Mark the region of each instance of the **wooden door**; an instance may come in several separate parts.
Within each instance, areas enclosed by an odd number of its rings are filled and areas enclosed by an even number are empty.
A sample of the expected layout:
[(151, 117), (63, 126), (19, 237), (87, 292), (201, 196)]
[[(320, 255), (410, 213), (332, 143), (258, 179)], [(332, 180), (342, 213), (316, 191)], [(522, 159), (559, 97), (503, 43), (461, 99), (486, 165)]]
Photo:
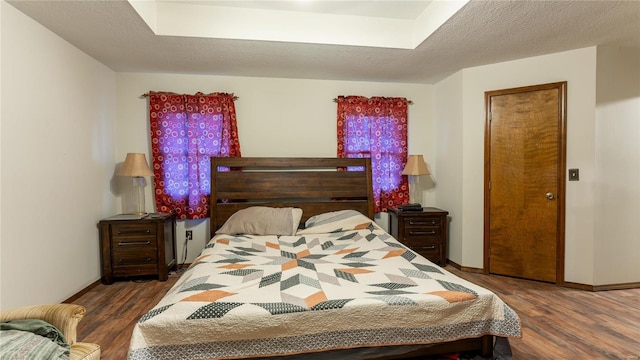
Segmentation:
[(566, 82), (557, 83), (485, 92), (486, 118), (485, 157), (485, 272), (542, 281), (559, 283), (563, 282), (564, 262), (564, 196), (566, 137)]

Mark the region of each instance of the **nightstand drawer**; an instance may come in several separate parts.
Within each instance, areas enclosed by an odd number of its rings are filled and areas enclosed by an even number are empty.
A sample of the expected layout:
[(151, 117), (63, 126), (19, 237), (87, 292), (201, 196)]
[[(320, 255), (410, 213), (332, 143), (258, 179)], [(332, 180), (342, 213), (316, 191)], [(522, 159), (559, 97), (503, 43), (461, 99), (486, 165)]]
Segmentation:
[(412, 250), (418, 253), (424, 257), (428, 259), (438, 259), (440, 255), (440, 248), (437, 246), (431, 245), (433, 246), (427, 246), (411, 247)]
[(114, 266), (112, 272), (113, 272), (113, 276), (117, 277), (130, 276), (153, 275), (157, 274), (158, 268), (156, 264), (152, 263), (148, 263), (144, 264), (136, 264), (126, 265)]
[(127, 251), (130, 249), (134, 249), (142, 251), (146, 248), (148, 248), (155, 252), (157, 244), (157, 238), (153, 237), (114, 237), (112, 240), (112, 245), (113, 251)]
[(145, 250), (136, 249), (135, 251), (117, 251), (117, 250), (113, 252), (113, 258), (114, 266), (131, 264), (134, 263), (140, 263), (142, 264), (156, 261), (157, 257), (155, 248), (149, 248)]
[(405, 239), (409, 239), (412, 237), (418, 237), (422, 238), (429, 237), (436, 237), (436, 238), (440, 236), (440, 228), (405, 228), (404, 237)]
[(158, 270), (156, 250), (154, 247), (148, 247), (147, 249), (141, 248), (126, 250), (114, 250), (112, 259), (114, 276), (134, 275), (149, 275), (156, 274)]
[(402, 242), (411, 243), (438, 243), (441, 235), (441, 222), (439, 217), (428, 217), (424, 216), (422, 217), (410, 217), (404, 218), (402, 223), (404, 227), (401, 235), (403, 239), (397, 239)]
[(140, 257), (144, 257), (151, 256), (156, 259), (157, 255), (157, 251), (156, 240), (154, 239), (152, 240), (124, 241), (114, 241), (112, 248), (112, 253), (114, 258), (117, 256), (131, 256), (127, 254), (140, 254)]
[(440, 243), (439, 238), (435, 237), (423, 237), (409, 238), (405, 237), (401, 242), (405, 245), (411, 247), (412, 249), (416, 249), (422, 247), (434, 248), (432, 247), (438, 248)]
[(156, 226), (153, 224), (112, 224), (112, 238), (129, 237), (156, 237)]
[(405, 229), (420, 229), (439, 228), (441, 222), (439, 217), (408, 217), (404, 219)]
[(407, 238), (405, 237), (402, 242), (406, 246), (419, 253), (424, 253), (437, 254), (440, 248), (439, 238), (435, 237), (429, 238)]

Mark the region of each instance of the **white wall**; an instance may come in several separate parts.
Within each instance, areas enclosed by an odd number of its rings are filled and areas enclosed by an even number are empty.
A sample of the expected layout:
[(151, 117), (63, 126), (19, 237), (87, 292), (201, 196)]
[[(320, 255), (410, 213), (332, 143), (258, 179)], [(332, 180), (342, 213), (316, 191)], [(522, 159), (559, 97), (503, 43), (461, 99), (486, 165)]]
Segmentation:
[(115, 201), (109, 190), (114, 163), (115, 73), (105, 67), (3, 1), (1, 5), (1, 76), (2, 80), (1, 137), (2, 172), (1, 177), (1, 222), (0, 307), (4, 309), (43, 303), (58, 303), (70, 297), (100, 278), (100, 270), (97, 223), (99, 219), (115, 212)]
[(597, 189), (594, 206), (597, 210), (595, 214), (595, 255), (594, 281), (595, 285), (638, 282), (640, 278), (640, 55), (639, 49), (597, 48), (597, 95), (595, 152), (596, 156), (596, 171), (595, 182)]
[(462, 235), (464, 220), (463, 216), (464, 200), (462, 188), (463, 181), (462, 176), (462, 157), (463, 145), (462, 141), (463, 103), (462, 95), (463, 81), (462, 72), (458, 72), (437, 84), (434, 91), (435, 114), (434, 118), (435, 148), (435, 169), (437, 189), (436, 196), (436, 206), (449, 211), (448, 235), (450, 240), (448, 244), (447, 257), (459, 265), (463, 265), (462, 256), (463, 250)]
[[(116, 152), (118, 161), (122, 162), (127, 152), (145, 152), (149, 160), (150, 149), (147, 99), (141, 99), (140, 95), (149, 91), (169, 91), (178, 93), (213, 92), (228, 92), (239, 96), (236, 107), (242, 156), (282, 156), (335, 157), (337, 149), (336, 103), (331, 100), (340, 95), (387, 96), (406, 97), (415, 103), (409, 106), (409, 152), (423, 154), (430, 169), (434, 158), (434, 132), (432, 118), (433, 95), (432, 85), (288, 79), (165, 74), (117, 73), (117, 119)], [(183, 263), (185, 229), (193, 229), (195, 239), (189, 244), (186, 262), (190, 262), (198, 255), (208, 238), (208, 220), (195, 221), (179, 221), (177, 229), (177, 244), (179, 263)], [(119, 212), (126, 201), (128, 182), (112, 191), (118, 198)], [(154, 209), (150, 183), (146, 190), (147, 211)], [(423, 193), (423, 204), (433, 203), (433, 191), (426, 189)], [(379, 220), (384, 224), (387, 217), (383, 217)]]
[[(566, 182), (565, 281), (586, 284), (618, 283), (637, 282), (640, 278), (637, 262), (639, 225), (638, 177), (638, 97), (636, 87), (631, 91), (634, 95), (623, 104), (606, 106), (599, 103), (598, 116), (600, 126), (596, 126), (596, 69), (597, 50), (592, 47), (548, 55), (465, 69), (435, 85), (436, 103), (436, 114), (444, 114), (460, 124), (445, 124), (445, 117), (436, 116), (437, 149), (447, 148), (451, 156), (438, 154), (435, 167), (448, 169), (438, 177), (441, 183), (457, 184), (452, 190), (436, 192), (436, 203), (446, 204), (450, 211), (463, 219), (459, 222), (453, 218), (449, 256), (455, 263), (479, 269), (483, 267), (484, 145), (484, 92), (501, 89), (563, 81), (568, 81), (567, 102), (567, 168), (580, 168), (580, 182)], [(618, 77), (630, 76), (638, 84), (637, 57), (608, 59), (610, 71), (618, 69)], [(625, 192), (611, 199), (605, 194), (620, 185)], [(461, 103), (462, 115), (453, 109), (441, 110), (439, 104), (450, 107)], [(618, 180), (610, 184), (607, 165), (611, 167)], [(439, 132), (448, 127), (461, 129), (444, 135)], [(450, 195), (457, 191), (462, 200), (449, 200)], [(616, 237), (613, 247), (607, 248), (611, 237)], [(608, 164), (596, 166), (597, 159)], [(619, 127), (608, 127), (614, 120)]]

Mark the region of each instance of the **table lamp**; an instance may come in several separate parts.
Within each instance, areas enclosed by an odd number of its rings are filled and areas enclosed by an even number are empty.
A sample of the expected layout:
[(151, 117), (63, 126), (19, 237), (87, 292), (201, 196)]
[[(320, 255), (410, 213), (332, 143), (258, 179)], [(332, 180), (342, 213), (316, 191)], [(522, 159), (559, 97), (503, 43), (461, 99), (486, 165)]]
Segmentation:
[(134, 214), (141, 215), (146, 214), (145, 207), (145, 202), (144, 187), (145, 183), (144, 176), (154, 176), (146, 160), (145, 154), (141, 153), (128, 153), (123, 164), (116, 175), (121, 176), (129, 176), (133, 177), (133, 185), (136, 189), (137, 207), (137, 212)]
[(401, 174), (404, 175), (408, 175), (409, 179), (410, 201), (414, 201), (418, 198), (417, 195), (417, 191), (419, 187), (419, 176), (424, 175), (428, 175), (430, 174), (426, 166), (422, 155), (409, 155), (407, 162)]

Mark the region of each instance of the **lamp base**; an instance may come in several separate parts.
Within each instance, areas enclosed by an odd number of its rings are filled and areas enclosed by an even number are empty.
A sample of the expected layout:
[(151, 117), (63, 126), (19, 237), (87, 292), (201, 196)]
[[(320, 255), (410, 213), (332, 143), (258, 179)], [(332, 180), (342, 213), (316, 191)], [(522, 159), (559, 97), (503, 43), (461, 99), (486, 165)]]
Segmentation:
[(145, 210), (145, 194), (144, 190), (145, 180), (143, 177), (134, 177), (134, 187), (136, 187), (137, 207), (137, 211), (133, 212), (133, 214), (140, 215), (146, 215), (147, 213)]
[(420, 190), (419, 180), (419, 176), (411, 175), (409, 175), (409, 198), (411, 203), (421, 203), (422, 201), (422, 194)]

